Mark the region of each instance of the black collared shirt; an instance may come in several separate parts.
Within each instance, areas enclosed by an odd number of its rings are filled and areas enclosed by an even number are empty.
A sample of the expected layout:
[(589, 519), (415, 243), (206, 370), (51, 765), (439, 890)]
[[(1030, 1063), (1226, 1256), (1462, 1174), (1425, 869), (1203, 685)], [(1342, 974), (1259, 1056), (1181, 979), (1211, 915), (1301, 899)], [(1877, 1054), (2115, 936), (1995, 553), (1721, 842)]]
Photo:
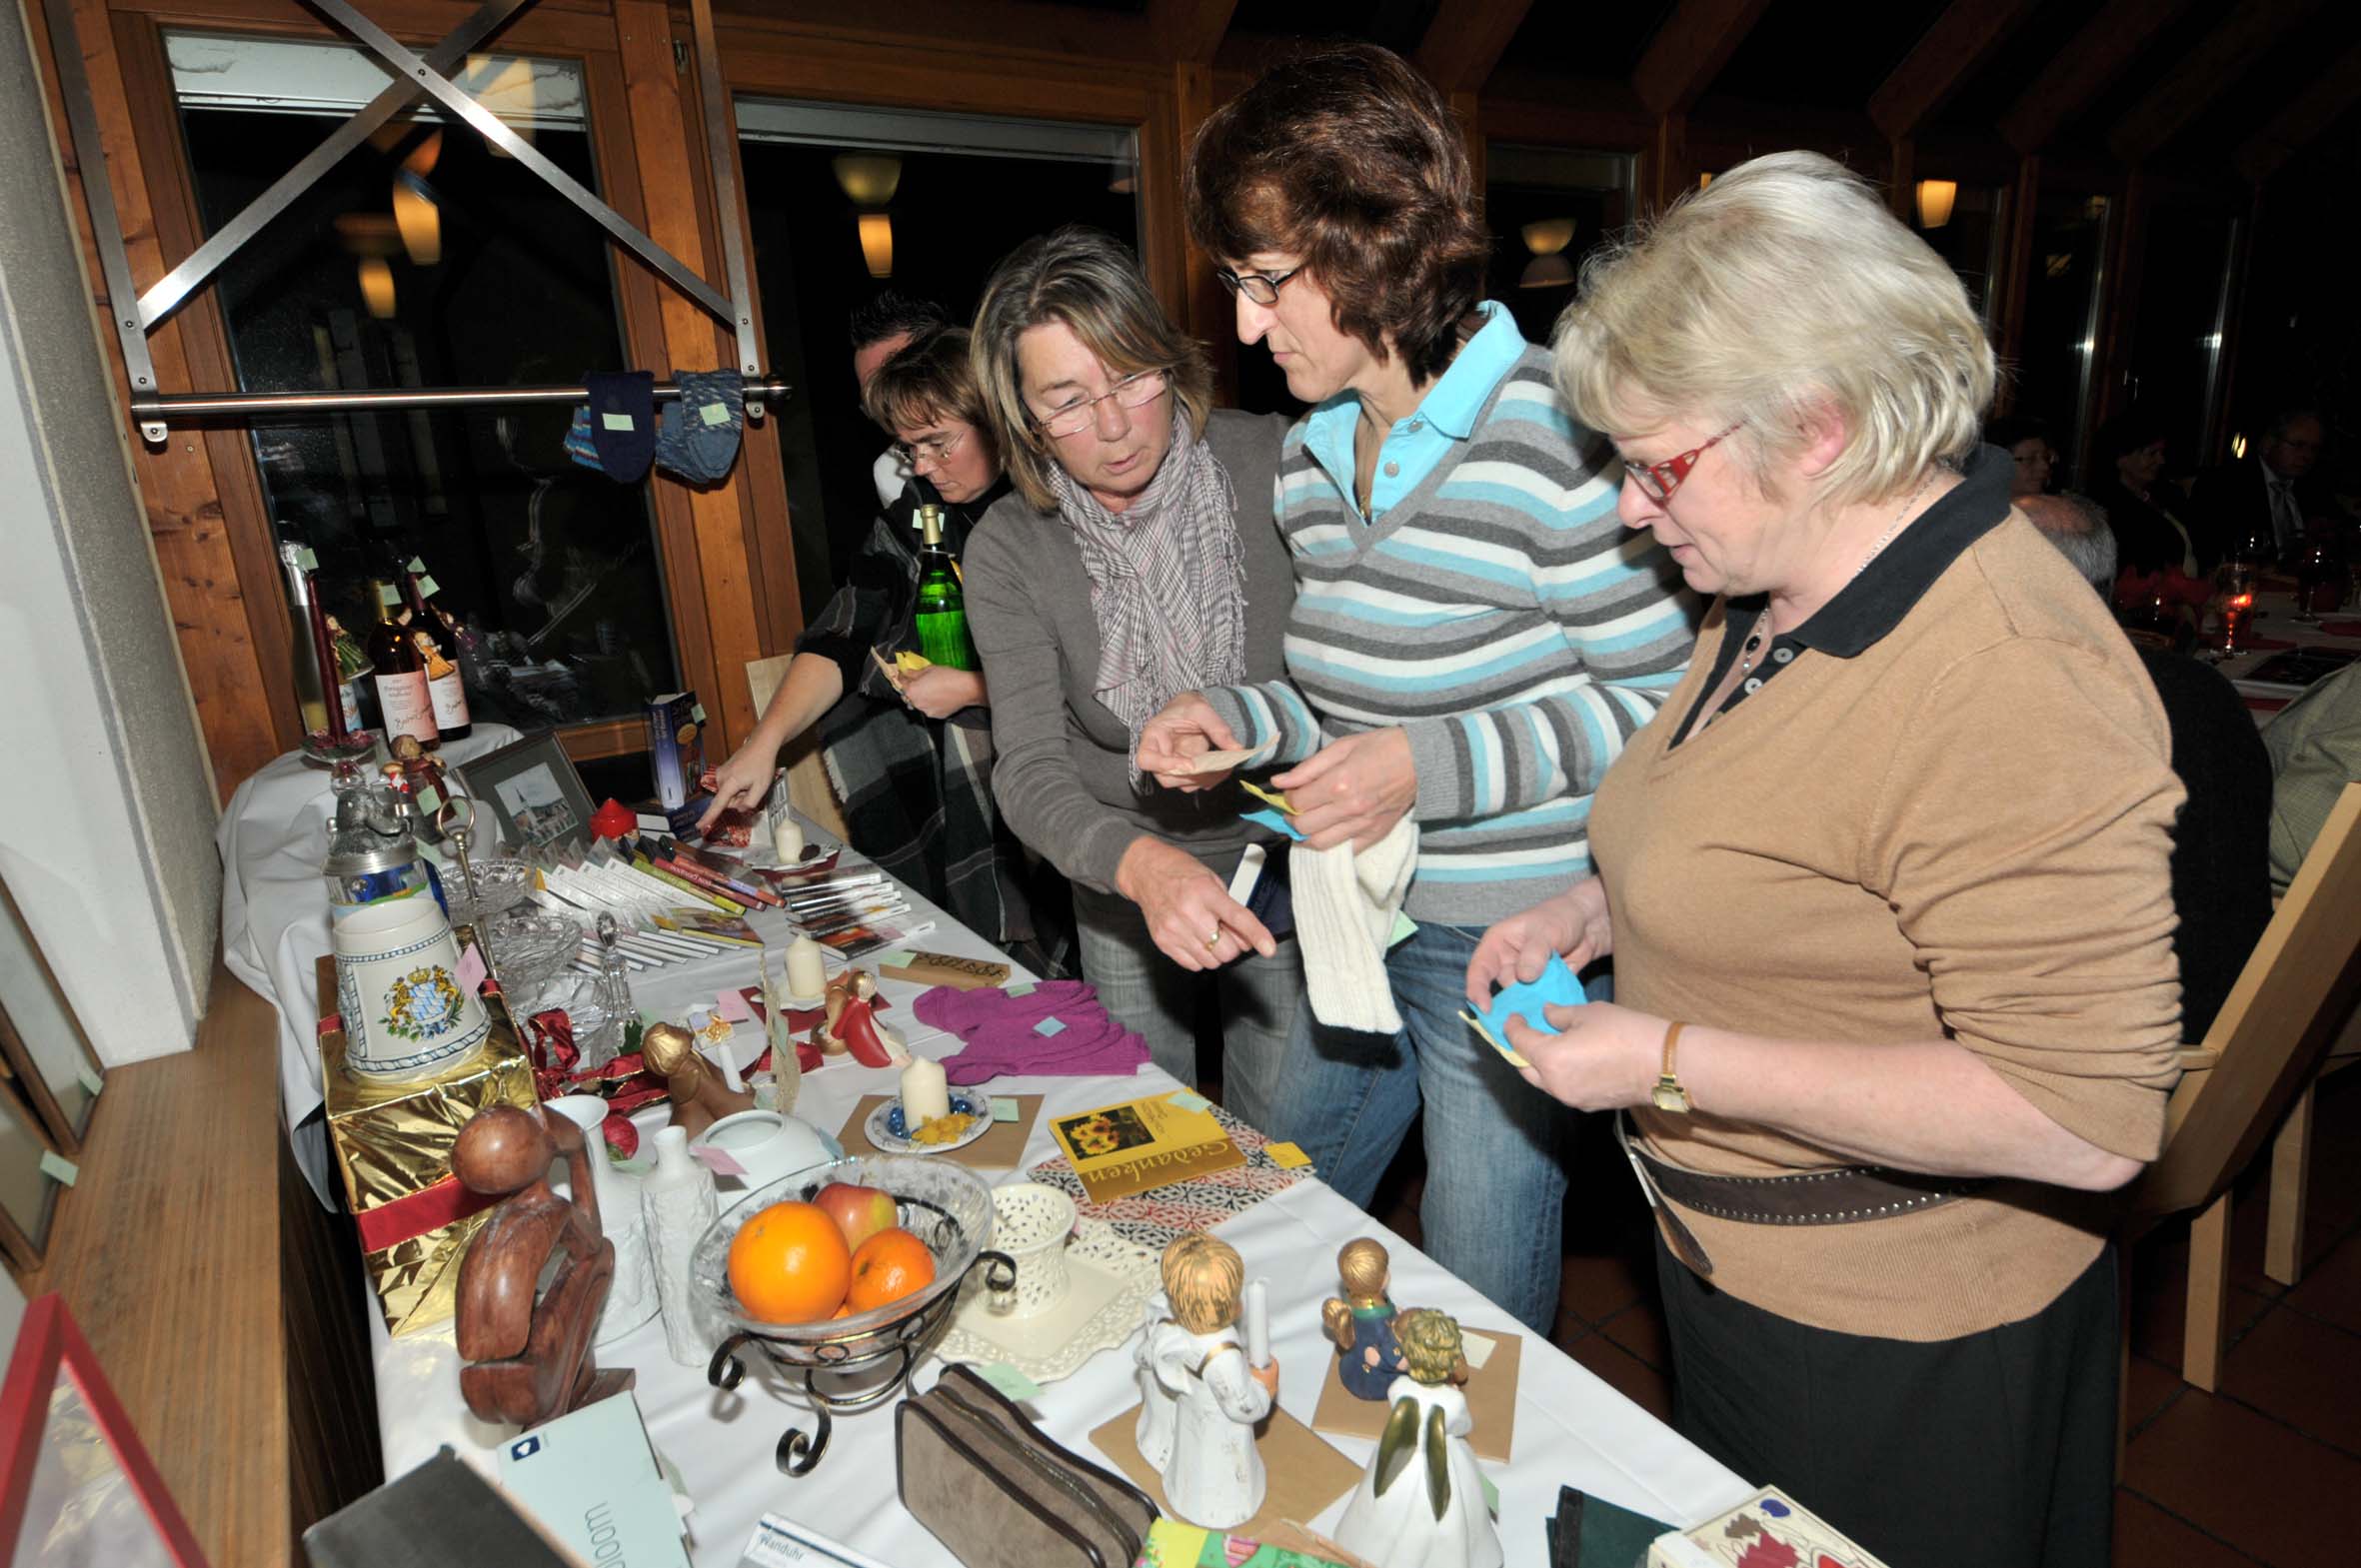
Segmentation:
[[(1848, 659), (1857, 657), (1898, 627), (1931, 586), (1965, 550), (2008, 516), (2013, 462), (2007, 452), (1987, 444), (1971, 455), (1958, 485), (1940, 497), (1804, 624), (1771, 639), (1754, 669), (1731, 693), (1716, 715), (1728, 712), (1807, 652)], [(1725, 630), (1713, 669), (1670, 746), (1681, 746), (1699, 722), (1706, 701), (1743, 654), (1746, 639), (1767, 604), (1767, 595), (1758, 594), (1724, 601)]]

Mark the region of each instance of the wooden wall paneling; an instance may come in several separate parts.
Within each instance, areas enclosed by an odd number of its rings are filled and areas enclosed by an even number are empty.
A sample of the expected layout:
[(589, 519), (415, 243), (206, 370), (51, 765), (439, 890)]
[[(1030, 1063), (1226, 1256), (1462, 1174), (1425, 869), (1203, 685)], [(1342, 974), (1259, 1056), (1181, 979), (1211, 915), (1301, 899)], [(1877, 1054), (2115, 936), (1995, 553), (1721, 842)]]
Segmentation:
[(2035, 229), (2042, 174), (2042, 158), (2030, 153), (2021, 160), (2018, 175), (2007, 199), (2008, 237), (2001, 268), (2002, 286), (1995, 317), (1996, 345), (2003, 369), (1995, 401), (1995, 412), (2005, 414), (2014, 408), (2016, 378), (2007, 372), (2022, 359), (2026, 300), (2029, 294)]
[[(1446, 94), (1475, 97), (1490, 77), (1530, 9), (1534, 0), (1442, 0), (1419, 42), (1411, 62)], [(1472, 126), (1476, 117), (1471, 113), (1465, 117)]]
[(2236, 163), (2242, 177), (2258, 185), (2270, 178), (2294, 155), (2338, 121), (2361, 97), (2361, 43), (2347, 50), (2289, 100), (2271, 120), (2239, 147)]
[(1873, 93), (1867, 105), (1870, 118), (1889, 139), (1897, 141), (1913, 135), (2012, 32), (2028, 10), (2031, 0), (1954, 0)]
[[(208, 444), (182, 438), (157, 451), (138, 441), (125, 411), (124, 428), (185, 673), (206, 740), (218, 798), (282, 750), (265, 691), (259, 654), (238, 598), (238, 563), (224, 528)], [(73, 0), (78, 40), (90, 84), (108, 169), (87, 171), (89, 177), (109, 178), (136, 286), (147, 286), (166, 272), (151, 218), (141, 146), (132, 126), (116, 38), (103, 0)], [(25, 13), (42, 60), (74, 219), (83, 235), (86, 271), (96, 310), (110, 310), (80, 182), (86, 175), (64, 130), (66, 121), (50, 51), (69, 40), (50, 40), (43, 8), (29, 5)], [(193, 390), (179, 322), (169, 322), (149, 339), (160, 390)], [(130, 392), (128, 375), (112, 330), (98, 334), (118, 387)]]
[[(1503, 65), (1478, 100), (1481, 133), (1487, 140), (1630, 154), (1647, 154), (1657, 134), (1657, 118), (1645, 112), (1627, 84), (1618, 81), (1582, 80), (1545, 85), (1540, 79)], [(1644, 197), (1652, 189), (1643, 174), (1639, 189)]]
[(740, 16), (716, 19), (726, 80), (732, 90), (819, 101), (887, 105), (1125, 125), (1141, 124), (1150, 112), (1149, 94), (1163, 86), (1169, 72), (1146, 61), (1076, 58), (1013, 45), (1007, 38), (966, 47), (932, 36), (900, 37), (889, 43), (844, 36), (842, 30), (802, 28)]
[(1209, 64), (1228, 29), (1237, 0), (1147, 0), (1146, 21), (1157, 59), (1179, 64)]
[[(299, 744), (303, 730), (294, 686), (292, 613), (249, 425), (217, 422), (204, 428), (174, 426), (171, 443), (202, 442), (214, 477), (222, 524), (237, 574), (230, 592), (215, 593), (220, 613), (242, 612), (259, 668), (262, 694), (277, 737), (274, 756)], [(163, 254), (177, 261), (194, 251), (206, 235), (180, 126), (161, 27), (152, 16), (117, 12), (112, 19), (135, 133), (140, 140), (156, 237)], [(239, 384), (227, 323), (215, 290), (209, 283), (176, 313), (190, 374), (197, 390), (234, 390)]]
[(1686, 115), (1664, 114), (1658, 119), (1649, 149), (1648, 168), (1652, 176), (1652, 193), (1646, 190), (1641, 193), (1641, 204), (1659, 215), (1697, 182), (1697, 170), (1691, 160), (1688, 144)]
[[(706, 611), (705, 574), (689, 492), (682, 486), (651, 478), (649, 493), (680, 679), (703, 694), (722, 680)], [(610, 49), (583, 56), (599, 194), (627, 220), (648, 230), (634, 145), (634, 128), (623, 68), (616, 54)], [(624, 356), (631, 365), (661, 371), (669, 368), (664, 310), (671, 286), (611, 245), (607, 255), (615, 280)], [(588, 727), (581, 743), (568, 739), (568, 755), (581, 759), (644, 750), (638, 726), (625, 722), (614, 737), (599, 735), (605, 727)], [(615, 36), (610, 25), (605, 42), (612, 44)], [(612, 744), (617, 751), (588, 750)]]

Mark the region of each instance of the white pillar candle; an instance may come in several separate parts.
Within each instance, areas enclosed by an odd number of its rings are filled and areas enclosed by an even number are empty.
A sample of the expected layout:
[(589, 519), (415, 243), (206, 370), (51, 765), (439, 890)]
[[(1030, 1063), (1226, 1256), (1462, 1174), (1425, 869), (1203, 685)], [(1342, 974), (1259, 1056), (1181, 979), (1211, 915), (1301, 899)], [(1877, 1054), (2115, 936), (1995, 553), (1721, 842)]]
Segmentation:
[(790, 995), (798, 999), (807, 1000), (821, 997), (826, 989), (825, 948), (808, 936), (799, 936), (788, 948), (786, 954), (787, 982)]
[(926, 1121), (950, 1114), (946, 1069), (935, 1059), (913, 1055), (903, 1070), (899, 1081), (906, 1130), (913, 1132)]
[(782, 811), (773, 826), (773, 843), (778, 860), (784, 865), (793, 865), (802, 858), (805, 842), (800, 826), (791, 814)]
[(1266, 1282), (1258, 1278), (1244, 1283), (1241, 1294), (1241, 1320), (1249, 1366), (1266, 1367), (1270, 1362), (1269, 1329)]

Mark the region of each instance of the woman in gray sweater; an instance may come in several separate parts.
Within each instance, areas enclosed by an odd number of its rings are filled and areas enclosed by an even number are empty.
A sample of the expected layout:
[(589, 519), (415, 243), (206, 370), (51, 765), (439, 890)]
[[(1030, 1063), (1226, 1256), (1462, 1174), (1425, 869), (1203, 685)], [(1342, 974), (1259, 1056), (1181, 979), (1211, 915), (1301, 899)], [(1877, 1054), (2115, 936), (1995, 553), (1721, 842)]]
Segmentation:
[(1231, 786), (1194, 795), (1160, 789), (1136, 768), (1139, 729), (1177, 692), (1277, 678), (1293, 589), (1292, 567), (1271, 521), (1273, 481), (1285, 420), (1209, 410), (1210, 375), (1201, 347), (1174, 328), (1126, 247), (1102, 232), (1072, 226), (1023, 245), (1000, 265), (986, 291), (972, 337), (978, 383), (1016, 489), (982, 519), (964, 561), (966, 609), (993, 696), (996, 794), (1008, 825), (1072, 879), (1084, 969), (1112, 1014), (1147, 1037), (1156, 1064), (1193, 1085), (1196, 1013), (1215, 990), (1225, 1038), (1224, 1089), (1229, 1109), (1277, 1137), (1288, 1133), (1264, 1125), (1303, 980), (1292, 938), (1277, 939), (1225, 890), (1244, 844), (1274, 837), (1238, 817), (1256, 804)]

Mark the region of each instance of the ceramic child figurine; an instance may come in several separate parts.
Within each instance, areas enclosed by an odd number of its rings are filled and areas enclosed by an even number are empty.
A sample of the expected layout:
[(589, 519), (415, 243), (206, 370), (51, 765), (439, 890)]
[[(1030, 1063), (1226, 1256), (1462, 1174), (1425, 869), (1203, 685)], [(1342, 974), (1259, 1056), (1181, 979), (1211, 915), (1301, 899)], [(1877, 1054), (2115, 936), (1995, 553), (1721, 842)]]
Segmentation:
[(1455, 1384), (1465, 1379), (1457, 1322), (1439, 1311), (1415, 1309), (1398, 1314), (1394, 1326), (1408, 1370), (1387, 1391), (1393, 1406), (1382, 1437), (1334, 1532), (1335, 1542), (1377, 1568), (1500, 1568), (1504, 1556), (1484, 1498), (1478, 1464), (1466, 1438), (1472, 1427), (1466, 1396)]
[(693, 1139), (722, 1117), (755, 1108), (752, 1089), (732, 1091), (698, 1049), (693, 1034), (674, 1023), (651, 1024), (641, 1037), (646, 1068), (665, 1079), (672, 1108), (672, 1124), (682, 1127)]
[(1393, 1380), (1405, 1369), (1394, 1329), (1396, 1310), (1388, 1296), (1389, 1258), (1383, 1244), (1365, 1237), (1344, 1244), (1336, 1260), (1343, 1298), (1330, 1298), (1321, 1304), (1322, 1333), (1338, 1346), (1337, 1376), (1343, 1387), (1357, 1398), (1383, 1400)]
[(1153, 1345), (1157, 1327), (1171, 1320), (1171, 1306), (1162, 1292), (1154, 1293), (1145, 1304), (1142, 1328), (1134, 1343), (1135, 1377), (1143, 1399), (1135, 1431), (1135, 1443), (1147, 1464), (1162, 1474), (1172, 1457), (1176, 1419), (1176, 1400), (1157, 1377), (1153, 1357)]
[(1238, 1322), (1243, 1281), (1242, 1259), (1230, 1245), (1201, 1232), (1178, 1237), (1164, 1252), (1160, 1270), (1174, 1315), (1148, 1329), (1148, 1360), (1157, 1381), (1174, 1401), (1172, 1450), (1161, 1472), (1170, 1510), (1187, 1522), (1211, 1529), (1226, 1529), (1250, 1519), (1260, 1507), (1267, 1487), (1264, 1465), (1253, 1443), (1253, 1426), (1271, 1411), (1277, 1387), (1277, 1362), (1259, 1368), (1249, 1365)]

